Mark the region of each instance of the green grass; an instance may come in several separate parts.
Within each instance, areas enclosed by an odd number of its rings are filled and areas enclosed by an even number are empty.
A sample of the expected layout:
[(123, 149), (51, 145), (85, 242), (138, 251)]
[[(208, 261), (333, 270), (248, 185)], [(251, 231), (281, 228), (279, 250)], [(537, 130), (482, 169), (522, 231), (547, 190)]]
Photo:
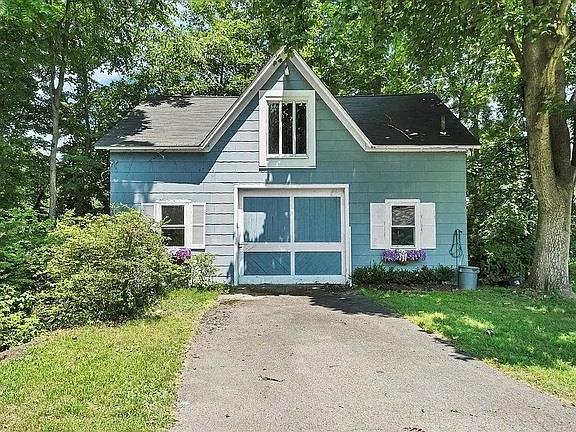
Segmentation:
[(442, 292), (436, 291), (412, 293), (383, 292), (370, 289), (360, 289), (362, 294), (400, 313), (423, 329), (434, 333), (451, 342), (464, 352), (498, 367), (504, 372), (537, 388), (570, 402), (576, 402), (576, 302), (564, 300), (539, 300), (511, 293), (503, 289), (486, 288), (471, 292)]
[(215, 301), (217, 293), (192, 290), (178, 290), (170, 294), (146, 317), (115, 326), (89, 326), (54, 333), (47, 336), (28, 350), (24, 357), (0, 362), (0, 431), (52, 431), (153, 431), (164, 430), (170, 426), (183, 356), (202, 312)]

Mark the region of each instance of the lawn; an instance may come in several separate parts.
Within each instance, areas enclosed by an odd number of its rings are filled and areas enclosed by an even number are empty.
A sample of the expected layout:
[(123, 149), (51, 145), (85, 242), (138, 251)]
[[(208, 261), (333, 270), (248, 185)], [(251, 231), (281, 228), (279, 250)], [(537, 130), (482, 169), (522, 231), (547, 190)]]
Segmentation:
[(451, 342), (463, 351), (499, 368), (505, 373), (569, 402), (576, 403), (576, 302), (559, 300), (538, 300), (511, 293), (503, 289), (486, 288), (471, 292), (438, 292), (400, 293), (361, 289), (362, 294), (398, 312), (424, 329), (434, 333)]
[(13, 432), (22, 431), (161, 431), (170, 426), (182, 361), (187, 345), (196, 328), (201, 313), (215, 301), (217, 293), (192, 290), (180, 290), (170, 293), (147, 317), (115, 326), (88, 326), (50, 334), (31, 347), (23, 357), (0, 362), (0, 430)]

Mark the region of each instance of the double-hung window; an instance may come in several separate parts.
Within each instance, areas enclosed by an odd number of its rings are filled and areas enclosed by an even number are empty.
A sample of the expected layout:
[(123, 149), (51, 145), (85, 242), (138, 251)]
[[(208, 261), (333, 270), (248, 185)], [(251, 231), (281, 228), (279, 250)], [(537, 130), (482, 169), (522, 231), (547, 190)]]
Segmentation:
[(179, 248), (183, 247), (193, 249), (205, 249), (205, 203), (190, 203), (168, 202), (165, 203), (141, 203), (140, 207), (143, 213), (159, 223), (160, 229), (165, 239), (166, 245), (170, 248)]
[(370, 249), (419, 249), (436, 249), (436, 208), (435, 203), (424, 203), (417, 199), (392, 199), (370, 204)]
[(277, 167), (306, 168), (315, 166), (315, 92), (306, 90), (293, 90), (279, 91), (272, 90), (260, 92), (259, 114), (260, 146), (260, 166), (271, 168)]
[(416, 247), (416, 205), (391, 205), (391, 248), (412, 248)]

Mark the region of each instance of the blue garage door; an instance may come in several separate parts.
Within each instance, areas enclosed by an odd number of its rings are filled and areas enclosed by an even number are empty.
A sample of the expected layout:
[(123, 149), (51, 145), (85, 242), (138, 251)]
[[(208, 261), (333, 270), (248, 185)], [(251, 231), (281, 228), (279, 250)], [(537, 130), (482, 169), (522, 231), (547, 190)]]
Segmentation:
[(246, 191), (240, 194), (239, 213), (241, 222), (239, 248), (240, 268), (239, 283), (344, 283), (345, 232), (343, 228), (343, 195), (332, 190), (311, 192), (304, 190), (295, 190), (267, 191)]

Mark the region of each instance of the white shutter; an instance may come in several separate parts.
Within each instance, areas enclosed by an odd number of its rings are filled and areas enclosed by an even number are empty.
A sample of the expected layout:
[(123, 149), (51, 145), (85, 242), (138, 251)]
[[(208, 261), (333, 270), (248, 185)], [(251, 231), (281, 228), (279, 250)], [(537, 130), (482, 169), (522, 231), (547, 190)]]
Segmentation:
[(436, 249), (436, 224), (435, 207), (435, 203), (421, 203), (420, 206), (421, 235), (420, 237), (421, 249)]
[(158, 219), (156, 213), (156, 205), (153, 203), (141, 203), (140, 206), (140, 210), (143, 214), (147, 216), (153, 220), (157, 220)]
[(388, 247), (388, 236), (387, 230), (389, 225), (388, 218), (388, 210), (389, 206), (385, 203), (370, 203), (370, 245), (371, 249), (384, 249)]
[(205, 249), (205, 203), (192, 203), (185, 205), (185, 246), (192, 249)]

